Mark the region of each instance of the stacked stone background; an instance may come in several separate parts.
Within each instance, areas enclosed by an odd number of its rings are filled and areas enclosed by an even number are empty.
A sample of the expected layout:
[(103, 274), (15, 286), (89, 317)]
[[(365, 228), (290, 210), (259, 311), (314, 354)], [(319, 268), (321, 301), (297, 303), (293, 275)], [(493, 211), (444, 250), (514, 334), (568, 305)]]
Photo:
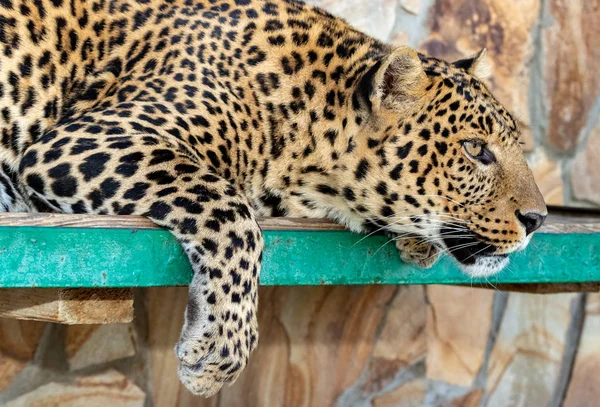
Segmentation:
[(486, 46), (492, 66), (492, 74), (487, 83), (500, 100), (516, 117), (520, 123), (525, 150), (539, 186), (549, 204), (590, 207), (600, 205), (600, 125), (598, 118), (600, 111), (600, 76), (597, 70), (600, 65), (600, 3), (595, 0), (328, 0), (309, 1), (343, 17), (363, 31), (383, 41), (396, 45), (408, 45), (433, 56), (455, 61), (472, 54)]
[(138, 406), (182, 407), (289, 406), (353, 406), (370, 407), (445, 406), (464, 407), (487, 406), (513, 407), (562, 406), (596, 406), (600, 396), (597, 380), (600, 374), (600, 293), (541, 295), (500, 292), (492, 289), (442, 286), (339, 286), (335, 287), (274, 287), (261, 289), (260, 312), (261, 343), (246, 370), (235, 384), (210, 399), (194, 398), (178, 381), (173, 346), (177, 340), (187, 299), (187, 288), (155, 288), (137, 291), (136, 318), (132, 324), (70, 326), (0, 319), (0, 405), (10, 407), (49, 406), (121, 407)]
[[(261, 289), (260, 312), (261, 343), (250, 364), (237, 383), (210, 400), (193, 398), (178, 382), (173, 347), (178, 338), (187, 296), (187, 288), (156, 288), (136, 291), (136, 319), (132, 324), (63, 326), (39, 322), (0, 319), (0, 405), (5, 406), (266, 406), (528, 406), (596, 406), (600, 397), (600, 293), (541, 295), (499, 292), (493, 289), (439, 286), (380, 286), (346, 287), (277, 287)], [(600, 205), (600, 124), (597, 117), (600, 110), (600, 3), (595, 0), (311, 0), (381, 40), (399, 45), (407, 44), (440, 58), (459, 59), (486, 46), (494, 69), (488, 85), (520, 121), (529, 162), (548, 203), (590, 207)]]

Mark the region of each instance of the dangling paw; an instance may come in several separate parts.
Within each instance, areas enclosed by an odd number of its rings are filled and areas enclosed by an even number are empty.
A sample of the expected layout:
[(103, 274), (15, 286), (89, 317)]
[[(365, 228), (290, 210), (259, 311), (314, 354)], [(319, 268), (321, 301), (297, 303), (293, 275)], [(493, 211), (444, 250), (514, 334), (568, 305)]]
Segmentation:
[[(191, 393), (209, 398), (216, 394), (226, 383), (233, 384), (247, 364), (250, 355), (257, 345), (258, 339), (258, 326), (256, 316), (255, 307), (251, 300), (240, 303), (221, 303), (222, 308), (209, 308), (200, 295), (190, 298), (186, 312), (186, 321), (182, 330), (180, 341), (175, 348), (176, 355), (180, 362), (178, 371), (181, 381)], [(204, 316), (211, 313), (218, 317), (208, 319)]]
[[(183, 340), (177, 344), (175, 351), (180, 363), (178, 371), (182, 383), (194, 394), (209, 397), (213, 396), (222, 388), (225, 383), (233, 383), (242, 371), (247, 361), (247, 355), (234, 354), (235, 344), (221, 337), (213, 341), (204, 339), (193, 339)], [(223, 349), (227, 349), (231, 354), (223, 355)]]
[[(222, 337), (218, 332), (213, 332), (212, 338), (207, 338), (203, 335), (195, 335), (181, 340), (174, 349), (180, 363), (178, 371), (181, 381), (192, 393), (206, 397), (210, 397), (214, 395), (227, 383), (231, 384), (235, 382), (247, 363), (251, 352), (256, 347), (258, 332), (255, 327), (246, 327), (247, 331), (240, 331), (233, 333), (229, 328)], [(188, 336), (184, 332), (183, 336)]]

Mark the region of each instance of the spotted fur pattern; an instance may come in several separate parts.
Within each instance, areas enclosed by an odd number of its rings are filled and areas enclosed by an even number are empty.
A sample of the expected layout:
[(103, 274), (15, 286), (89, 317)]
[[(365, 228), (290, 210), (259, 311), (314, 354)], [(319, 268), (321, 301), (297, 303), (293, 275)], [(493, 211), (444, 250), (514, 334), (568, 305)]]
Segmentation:
[(406, 47), (394, 49), (353, 29), (341, 19), (291, 0), (0, 0), (0, 210), (143, 215), (172, 232), (186, 251), (194, 271), (181, 339), (176, 348), (182, 382), (194, 393), (210, 396), (241, 373), (257, 343), (257, 290), (263, 243), (255, 216), (329, 217), (360, 233), (381, 229), (394, 235), (405, 259), (428, 267), (440, 251), (450, 251), (462, 267), (471, 274), (495, 272), (506, 263), (506, 254), (524, 247), (547, 211), (520, 149), (516, 123), (476, 76), (483, 53), (452, 64), (422, 55)]

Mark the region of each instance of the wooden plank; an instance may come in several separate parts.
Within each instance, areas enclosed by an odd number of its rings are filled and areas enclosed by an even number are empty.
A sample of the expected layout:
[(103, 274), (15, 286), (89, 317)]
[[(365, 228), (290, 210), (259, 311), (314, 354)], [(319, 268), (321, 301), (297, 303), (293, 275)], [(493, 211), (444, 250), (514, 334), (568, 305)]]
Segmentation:
[[(280, 218), (261, 219), (266, 244), (261, 285), (375, 284), (462, 284), (476, 286), (506, 284), (587, 283), (600, 281), (600, 217), (597, 213), (575, 214), (553, 211), (543, 232), (536, 234), (527, 250), (511, 255), (511, 264), (504, 272), (489, 279), (472, 279), (460, 272), (451, 259), (443, 258), (432, 269), (424, 270), (401, 262), (394, 246), (383, 236), (365, 236), (348, 232), (339, 226), (320, 220)], [(171, 234), (141, 217), (85, 216), (50, 214), (1, 214), (0, 219), (0, 287), (9, 288), (42, 287), (136, 287), (185, 285), (190, 282), (191, 272), (186, 256)]]
[(133, 292), (131, 288), (110, 289), (67, 289), (47, 288), (25, 289), (0, 289), (0, 317), (42, 321), (67, 324), (99, 324), (131, 322), (133, 318)]
[[(136, 230), (153, 229), (162, 229), (145, 217), (139, 216), (90, 215), (73, 215), (49, 213), (0, 213), (0, 227), (46, 227), (69, 228), (91, 228), (114, 229), (132, 229)], [(310, 230), (314, 231), (325, 230), (346, 230), (343, 226), (324, 219), (284, 218), (259, 218), (258, 222), (263, 230)]]
[(490, 285), (486, 286), (486, 288), (504, 291), (519, 292), (542, 294), (550, 294), (576, 292), (596, 292), (600, 291), (600, 283), (596, 282), (585, 282), (583, 283), (553, 283), (531, 284), (500, 284), (492, 286)]
[[(73, 215), (49, 213), (0, 213), (0, 227), (14, 227), (18, 226), (41, 227), (127, 229), (161, 229), (146, 217), (138, 216), (90, 215)], [(585, 212), (568, 209), (561, 209), (555, 208), (549, 214), (548, 218), (538, 233), (551, 233), (555, 234), (570, 233), (600, 233), (600, 212), (590, 211)], [(346, 230), (343, 226), (325, 219), (281, 218), (259, 218), (258, 222), (262, 229), (267, 231), (276, 230), (310, 230), (314, 231), (329, 230)]]
[(470, 285), (457, 284), (460, 286), (474, 288), (483, 288), (493, 290), (515, 292), (520, 292), (542, 294), (569, 293), (570, 292), (600, 292), (600, 282), (582, 282), (580, 283), (509, 283), (487, 284), (480, 286), (469, 284)]
[[(0, 287), (133, 287), (186, 285), (190, 281), (191, 271), (186, 257), (176, 240), (165, 230), (146, 230), (67, 228), (59, 230), (46, 227), (9, 227), (0, 229)], [(283, 231), (265, 231), (264, 266), (261, 275), (261, 285), (377, 284), (462, 284), (478, 286), (489, 282), (485, 279), (472, 279), (461, 272), (449, 257), (442, 258), (433, 268), (426, 270), (401, 262), (394, 246), (383, 236), (365, 237), (345, 231)], [(576, 283), (600, 281), (600, 234), (536, 234), (529, 248), (511, 256), (511, 263), (505, 271), (488, 279), (493, 284), (512, 283)]]

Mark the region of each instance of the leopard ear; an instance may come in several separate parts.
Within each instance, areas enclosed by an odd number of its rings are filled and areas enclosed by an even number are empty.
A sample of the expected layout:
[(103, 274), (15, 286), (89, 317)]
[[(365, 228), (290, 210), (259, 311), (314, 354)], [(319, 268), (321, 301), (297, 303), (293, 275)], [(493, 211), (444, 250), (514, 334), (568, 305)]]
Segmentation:
[(371, 81), (371, 88), (369, 94), (369, 99), (374, 112), (379, 110), (383, 107), (391, 109), (401, 109), (406, 107), (423, 96), (430, 82), (425, 72), (421, 61), (416, 51), (409, 47), (399, 47), (393, 51), (379, 62), (373, 75)]
[(477, 53), (467, 58), (463, 59), (453, 62), (453, 66), (457, 68), (462, 69), (466, 71), (470, 74), (479, 78), (485, 78), (491, 74), (491, 65), (488, 58), (486, 57), (487, 53), (486, 48), (483, 48)]

